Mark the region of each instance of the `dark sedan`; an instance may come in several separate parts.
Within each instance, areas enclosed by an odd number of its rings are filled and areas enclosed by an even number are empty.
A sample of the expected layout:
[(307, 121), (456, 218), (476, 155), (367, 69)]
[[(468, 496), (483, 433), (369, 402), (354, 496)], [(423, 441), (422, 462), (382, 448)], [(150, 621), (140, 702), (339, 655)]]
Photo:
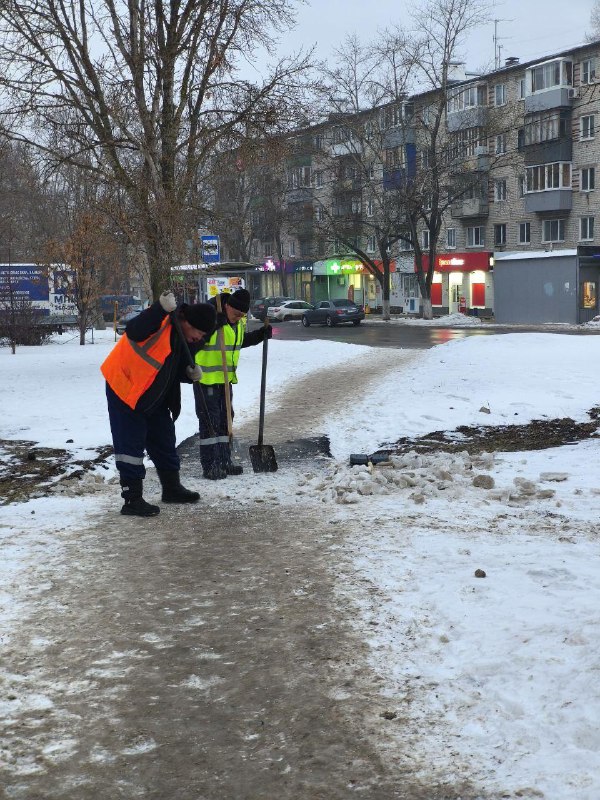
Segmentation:
[(363, 308), (358, 306), (352, 301), (344, 299), (321, 301), (315, 305), (313, 309), (305, 311), (301, 318), (303, 326), (308, 327), (312, 324), (324, 324), (330, 327), (343, 323), (351, 323), (357, 327), (365, 316)]

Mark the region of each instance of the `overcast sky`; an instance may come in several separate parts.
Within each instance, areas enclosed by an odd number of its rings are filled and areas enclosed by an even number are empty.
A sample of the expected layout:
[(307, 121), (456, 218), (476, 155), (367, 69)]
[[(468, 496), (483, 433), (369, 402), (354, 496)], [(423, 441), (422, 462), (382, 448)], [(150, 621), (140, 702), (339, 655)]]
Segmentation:
[[(584, 43), (589, 30), (589, 22), (593, 0), (506, 0), (496, 5), (493, 17), (498, 19), (497, 27), (502, 61), (509, 56), (517, 56), (523, 62), (539, 58)], [(280, 54), (293, 50), (300, 43), (306, 45), (316, 44), (318, 57), (322, 57), (348, 34), (358, 32), (368, 40), (374, 36), (378, 29), (393, 23), (402, 23), (406, 10), (411, 4), (404, 0), (373, 0), (369, 3), (359, 0), (309, 0), (305, 6), (300, 6), (297, 14), (298, 24), (295, 32), (281, 38), (278, 50)], [(467, 71), (477, 71), (483, 68), (494, 69), (494, 23), (492, 22), (470, 39), (465, 59)]]

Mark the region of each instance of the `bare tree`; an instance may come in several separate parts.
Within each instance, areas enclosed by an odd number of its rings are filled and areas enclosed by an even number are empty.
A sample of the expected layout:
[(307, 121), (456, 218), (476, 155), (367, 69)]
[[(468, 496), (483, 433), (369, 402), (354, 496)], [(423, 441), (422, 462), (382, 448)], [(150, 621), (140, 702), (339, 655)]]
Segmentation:
[(191, 211), (206, 193), (198, 182), (204, 179), (203, 166), (223, 144), (264, 135), (288, 124), (292, 112), (302, 107), (309, 59), (304, 55), (291, 56), (274, 65), (266, 76), (251, 82), (240, 75), (240, 61), (251, 57), (258, 46), (269, 46), (271, 32), (290, 26), (293, 19), (291, 0), (161, 0), (149, 4), (143, 0), (89, 0), (67, 1), (12, 0), (0, 6), (0, 104), (3, 129), (11, 138), (33, 144), (56, 164), (69, 164), (95, 174), (97, 181), (120, 193), (129, 237), (147, 261), (152, 294), (156, 297), (168, 282), (171, 266), (177, 263)]
[(78, 312), (77, 320), (80, 337), (80, 345), (85, 345), (85, 334), (89, 327), (96, 322), (99, 315), (100, 298), (104, 290), (105, 276), (111, 272), (112, 266), (119, 257), (118, 241), (114, 235), (114, 231), (108, 226), (106, 216), (90, 210), (76, 212), (70, 226), (70, 230), (60, 238), (48, 242), (47, 249), (49, 264), (56, 262), (64, 264), (71, 277), (71, 294)]

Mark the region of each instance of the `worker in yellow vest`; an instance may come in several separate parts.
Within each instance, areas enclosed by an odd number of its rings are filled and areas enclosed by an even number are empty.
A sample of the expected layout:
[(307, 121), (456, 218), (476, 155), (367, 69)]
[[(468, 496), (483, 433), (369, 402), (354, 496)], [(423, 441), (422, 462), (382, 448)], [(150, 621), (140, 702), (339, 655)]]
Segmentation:
[[(228, 431), (224, 373), (219, 331), (223, 332), (230, 396), (232, 396), (232, 385), (237, 383), (237, 367), (241, 349), (261, 343), (265, 337), (272, 338), (272, 327), (268, 325), (251, 332), (246, 331), (246, 317), (250, 304), (250, 296), (247, 290), (239, 289), (231, 294), (223, 292), (220, 296), (222, 313), (217, 315), (216, 330), (205, 342), (195, 356), (196, 364), (202, 368), (202, 377), (194, 385), (196, 412), (199, 420), (200, 442), (200, 456), (204, 477), (213, 480), (223, 479), (230, 475), (242, 474), (242, 465), (232, 464)], [(210, 302), (217, 305), (215, 297)]]

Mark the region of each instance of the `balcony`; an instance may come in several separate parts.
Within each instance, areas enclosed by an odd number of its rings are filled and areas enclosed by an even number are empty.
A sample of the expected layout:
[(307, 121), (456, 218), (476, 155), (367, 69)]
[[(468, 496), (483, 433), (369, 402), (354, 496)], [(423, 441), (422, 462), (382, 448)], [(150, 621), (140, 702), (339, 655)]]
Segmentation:
[(557, 108), (567, 108), (572, 106), (573, 100), (577, 98), (579, 92), (576, 88), (565, 86), (557, 86), (557, 87), (538, 92), (525, 97), (524, 106), (524, 110), (525, 114), (534, 113)]
[(489, 204), (487, 199), (481, 198), (466, 198), (453, 203), (451, 210), (451, 216), (456, 219), (486, 217), (489, 213)]
[(488, 108), (484, 106), (478, 106), (460, 111), (451, 112), (447, 114), (447, 129), (450, 134), (464, 129), (480, 127), (485, 127), (487, 123), (488, 112)]
[(543, 213), (557, 211), (570, 211), (572, 208), (572, 189), (558, 189), (527, 193), (524, 197), (524, 206), (526, 212)]
[(530, 166), (560, 162), (572, 162), (573, 144), (572, 139), (565, 137), (546, 142), (531, 144), (523, 144), (522, 149), (525, 165)]
[(384, 149), (387, 149), (408, 144), (415, 144), (415, 131), (413, 127), (395, 127), (386, 131), (383, 138), (383, 145)]

